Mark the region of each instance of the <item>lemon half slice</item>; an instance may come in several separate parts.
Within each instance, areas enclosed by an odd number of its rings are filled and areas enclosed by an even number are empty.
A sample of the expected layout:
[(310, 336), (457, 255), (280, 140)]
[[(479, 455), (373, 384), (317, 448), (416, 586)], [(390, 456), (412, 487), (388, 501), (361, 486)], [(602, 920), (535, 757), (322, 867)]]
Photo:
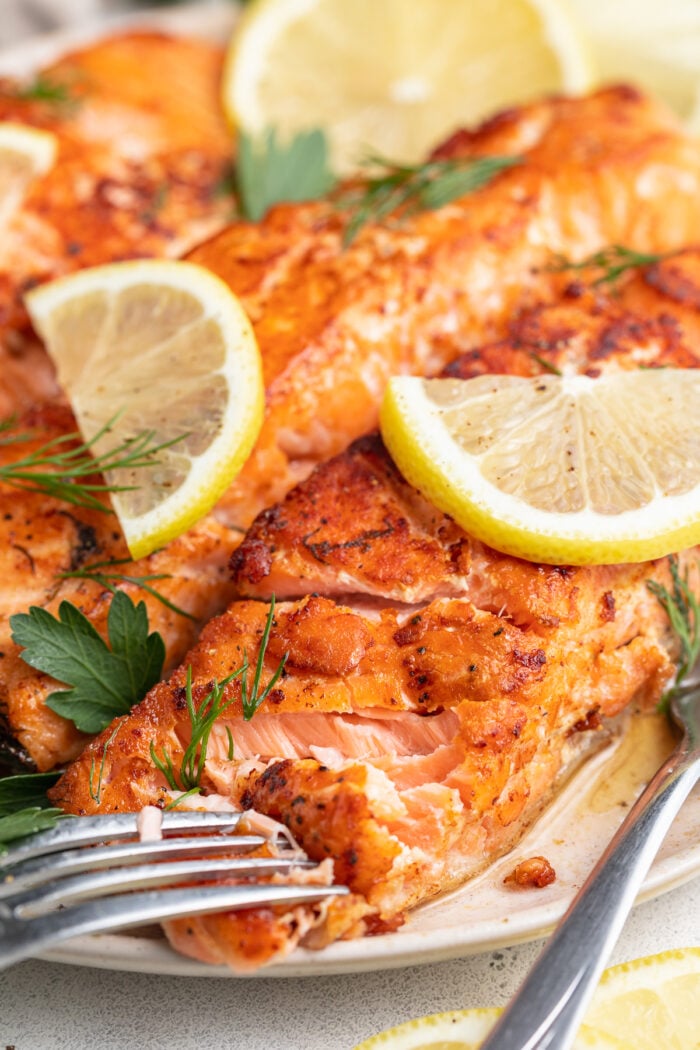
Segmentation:
[(340, 175), (356, 169), (358, 162), (370, 152), (404, 163), (415, 163), (455, 128), (475, 123), (499, 109), (555, 91), (583, 92), (592, 80), (585, 43), (560, 0), (423, 0), (419, 3), (386, 0), (255, 0), (245, 11), (230, 46), (223, 79), (223, 104), (233, 123), (253, 136), (272, 126), (286, 139), (296, 132), (320, 127), (330, 136), (332, 169)]
[(626, 81), (640, 86), (663, 99), (688, 121), (695, 133), (700, 133), (700, 3), (695, 0), (612, 0), (573, 0), (574, 10), (580, 24), (589, 36), (600, 80), (604, 82)]
[[(646, 1050), (695, 1050), (698, 1046), (698, 1003), (700, 999), (700, 948), (689, 948), (669, 951), (610, 968), (603, 975), (583, 1025), (575, 1040), (574, 1050)], [(493, 1026), (501, 1011), (496, 1009), (475, 1009), (432, 1015), (397, 1026), (363, 1042), (354, 1050), (476, 1050)]]
[(57, 139), (52, 133), (12, 122), (0, 122), (0, 218), (4, 219), (10, 215), (22, 198), (32, 180), (46, 173), (53, 166), (57, 151)]
[(645, 561), (700, 542), (700, 370), (660, 369), (621, 373), (601, 378), (550, 375), (528, 378), (492, 374), (469, 380), (394, 378), (389, 384), (381, 413), (382, 434), (390, 452), (404, 476), (440, 509), (452, 515), (465, 530), (498, 550), (530, 560), (562, 564), (597, 564)]
[(146, 260), (94, 267), (35, 289), (25, 299), (33, 323), (45, 342), (73, 408), (83, 437), (89, 442), (111, 422), (109, 430), (98, 439), (92, 451), (99, 455), (138, 435), (150, 434), (149, 447), (175, 441), (173, 445), (156, 453), (156, 466), (109, 471), (108, 484), (133, 488), (112, 494), (112, 501), (133, 558), (140, 558), (186, 530), (210, 509), (245, 462), (260, 430), (263, 411), (263, 382), (260, 356), (250, 322), (236, 298), (224, 283), (204, 269), (190, 263)]

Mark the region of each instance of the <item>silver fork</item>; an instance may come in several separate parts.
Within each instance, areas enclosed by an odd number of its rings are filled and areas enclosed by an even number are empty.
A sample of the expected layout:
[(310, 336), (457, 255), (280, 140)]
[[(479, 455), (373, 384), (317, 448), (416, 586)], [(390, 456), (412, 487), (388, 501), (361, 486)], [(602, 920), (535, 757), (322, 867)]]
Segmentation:
[[(164, 838), (158, 841), (137, 841), (136, 814), (67, 818), (50, 830), (20, 841), (0, 858), (0, 970), (67, 938), (194, 915), (266, 905), (312, 903), (349, 892), (347, 887), (282, 884), (255, 882), (268, 875), (317, 866), (283, 841), (275, 858), (244, 856), (267, 841), (263, 836), (236, 833), (241, 813), (173, 812), (164, 814), (162, 828)], [(226, 876), (247, 880), (233, 885), (204, 885)]]
[(562, 919), (519, 990), (484, 1043), (481, 1050), (569, 1050), (608, 957), (620, 933), (645, 876), (679, 809), (700, 777), (700, 669), (693, 669), (693, 683), (678, 690), (671, 704), (671, 716), (684, 733), (682, 739), (642, 792)]

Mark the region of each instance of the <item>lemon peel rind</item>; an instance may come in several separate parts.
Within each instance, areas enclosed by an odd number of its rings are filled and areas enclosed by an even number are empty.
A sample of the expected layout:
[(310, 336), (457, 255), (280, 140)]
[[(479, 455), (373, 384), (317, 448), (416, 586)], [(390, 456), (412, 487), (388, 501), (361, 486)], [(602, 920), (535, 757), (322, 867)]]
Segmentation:
[[(665, 498), (667, 512), (657, 526), (643, 533), (625, 526), (634, 517), (639, 523), (640, 511), (628, 511), (615, 515), (602, 515), (589, 510), (568, 514), (541, 511), (528, 506), (529, 526), (522, 525), (519, 500), (499, 490), (482, 476), (474, 462), (459, 449), (444, 425), (439, 412), (423, 393), (422, 380), (412, 377), (395, 377), (389, 382), (380, 414), (380, 425), (384, 442), (403, 476), (439, 509), (448, 514), (471, 535), (501, 552), (535, 562), (574, 565), (636, 563), (660, 558), (700, 542), (700, 484), (681, 496)], [(450, 477), (460, 477), (459, 489), (450, 481)]]
[[(243, 467), (256, 442), (264, 417), (264, 388), (261, 362), (254, 333), (248, 317), (226, 284), (208, 270), (189, 262), (147, 259), (108, 264), (66, 276), (32, 291), (25, 298), (34, 325), (40, 335), (47, 337), (43, 320), (70, 298), (96, 290), (116, 294), (140, 283), (157, 286), (159, 280), (166, 286), (191, 294), (193, 286), (201, 288), (206, 284), (208, 308), (200, 320), (215, 320), (227, 340), (236, 332), (239, 336), (237, 344), (243, 343), (256, 353), (236, 353), (219, 369), (213, 371), (211, 376), (222, 375), (227, 377), (230, 396), (236, 407), (235, 413), (229, 413), (229, 422), (200, 456), (191, 456), (189, 475), (172, 495), (144, 514), (136, 516), (124, 513), (119, 493), (112, 494), (112, 502), (123, 528), (131, 556), (136, 559), (146, 556), (183, 533), (209, 512)], [(79, 425), (88, 413), (78, 394), (71, 399)], [(92, 433), (83, 433), (87, 441)]]
[(486, 1036), (502, 1012), (501, 1008), (479, 1008), (471, 1010), (461, 1010), (435, 1014), (401, 1024), (376, 1035), (356, 1046), (353, 1050), (420, 1050), (425, 1047), (430, 1047), (430, 1041), (439, 1040), (442, 1044), (447, 1039), (456, 1044), (458, 1040), (462, 1042), (467, 1038), (470, 1042), (464, 1046), (477, 1046)]
[(2, 121), (0, 125), (0, 149), (19, 152), (33, 160), (33, 173), (35, 177), (41, 176), (47, 173), (54, 164), (58, 150), (58, 138), (51, 132), (10, 121)]

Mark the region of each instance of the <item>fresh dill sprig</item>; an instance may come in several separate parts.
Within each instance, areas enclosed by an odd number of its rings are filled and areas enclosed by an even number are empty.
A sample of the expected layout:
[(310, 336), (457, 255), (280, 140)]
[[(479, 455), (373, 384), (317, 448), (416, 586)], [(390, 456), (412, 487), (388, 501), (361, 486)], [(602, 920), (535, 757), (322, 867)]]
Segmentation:
[[(154, 432), (143, 432), (125, 440), (106, 452), (95, 455), (91, 451), (115, 423), (113, 418), (101, 428), (91, 440), (83, 441), (78, 433), (73, 432), (51, 439), (30, 453), (12, 462), (0, 465), (0, 481), (19, 489), (43, 493), (81, 507), (109, 512), (109, 508), (97, 496), (133, 490), (139, 486), (115, 485), (90, 479), (96, 475), (118, 470), (152, 468), (159, 464), (157, 454), (182, 440), (183, 436), (154, 445)], [(27, 442), (33, 436), (25, 433), (12, 433), (13, 419), (0, 422), (0, 448)]]
[(213, 685), (199, 705), (195, 707), (192, 692), (192, 672), (191, 665), (186, 669), (185, 698), (192, 729), (190, 741), (184, 752), (179, 770), (176, 771), (170, 754), (164, 749), (161, 757), (157, 754), (153, 740), (150, 745), (151, 758), (171, 789), (190, 792), (199, 788), (204, 767), (210, 734), (216, 721), (231, 705), (236, 697), (232, 695), (226, 698), (225, 692), (227, 684), (239, 677), (249, 668), (246, 660), (244, 664), (235, 672)]
[(123, 720), (120, 720), (102, 747), (102, 756), (99, 768), (96, 789), (94, 785), (95, 760), (94, 755), (91, 760), (89, 776), (89, 794), (99, 807), (101, 801), (101, 794), (103, 779), (104, 768), (108, 749), (122, 725)]
[(369, 155), (363, 165), (371, 169), (381, 168), (380, 174), (369, 176), (363, 184), (340, 193), (335, 203), (350, 214), (344, 233), (343, 244), (345, 248), (352, 243), (363, 226), (369, 223), (378, 223), (397, 212), (403, 218), (420, 211), (439, 209), (454, 200), (487, 184), (499, 173), (521, 163), (518, 156), (499, 156), (438, 159), (415, 165), (396, 164), (380, 156)]
[(112, 593), (116, 593), (118, 583), (127, 583), (138, 587), (151, 595), (172, 611), (188, 619), (196, 620), (196, 617), (174, 603), (152, 585), (153, 582), (172, 578), (172, 574), (164, 573), (155, 574), (133, 575), (117, 570), (119, 565), (132, 564), (132, 559), (128, 558), (110, 559), (89, 564), (78, 569), (56, 574), (57, 579), (77, 579), (92, 580)]
[(679, 660), (674, 684), (664, 695), (659, 704), (659, 710), (668, 710), (668, 705), (688, 673), (700, 656), (700, 603), (689, 586), (687, 573), (681, 578), (677, 556), (670, 556), (669, 562), (672, 584), (670, 590), (656, 581), (648, 580), (647, 587), (660, 603), (667, 615), (673, 632), (678, 640), (680, 648)]
[(676, 253), (641, 253), (620, 245), (612, 245), (590, 255), (584, 259), (575, 263), (568, 259), (563, 257), (559, 259), (553, 268), (555, 271), (574, 270), (602, 269), (603, 273), (590, 283), (594, 287), (615, 282), (621, 275), (629, 270), (655, 264)]
[[(235, 693), (226, 697), (226, 687), (236, 679), (241, 679), (241, 695), (244, 719), (249, 721), (268, 696), (282, 674), (287, 658), (285, 654), (266, 686), (261, 689), (260, 684), (265, 655), (274, 618), (275, 601), (273, 595), (260, 645), (252, 686), (248, 691), (248, 673), (250, 666), (245, 651), (241, 667), (211, 687), (199, 705), (195, 706), (192, 689), (192, 666), (187, 667), (185, 687), (185, 699), (191, 726), (191, 736), (180, 763), (179, 769), (175, 769), (171, 755), (164, 748), (161, 756), (156, 752), (155, 743), (151, 741), (150, 752), (153, 763), (164, 777), (170, 789), (190, 793), (199, 789), (205, 764), (209, 738), (214, 725), (220, 717), (235, 701)], [(226, 726), (228, 742), (228, 759), (233, 759), (234, 742), (230, 729)]]
[(537, 363), (542, 369), (550, 373), (560, 377), (564, 374), (559, 369), (540, 355), (533, 351), (529, 351), (529, 355), (533, 361)]

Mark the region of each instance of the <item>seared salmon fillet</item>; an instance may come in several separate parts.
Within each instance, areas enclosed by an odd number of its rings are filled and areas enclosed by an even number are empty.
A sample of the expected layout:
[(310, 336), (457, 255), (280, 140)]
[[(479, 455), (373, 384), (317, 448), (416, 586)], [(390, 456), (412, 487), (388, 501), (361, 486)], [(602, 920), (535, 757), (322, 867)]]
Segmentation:
[(146, 32), (113, 36), (67, 56), (42, 71), (35, 82), (0, 81), (0, 121), (13, 121), (51, 131), (57, 138), (58, 150), (54, 167), (31, 185), (23, 202), (10, 216), (3, 218), (0, 257), (0, 417), (58, 393), (51, 365), (31, 332), (21, 298), (35, 284), (87, 266), (129, 258), (176, 256), (222, 227), (230, 217), (232, 202), (219, 191), (232, 154), (232, 139), (219, 108), (219, 84), (222, 50), (205, 42)]
[(550, 100), (508, 111), (473, 132), (458, 132), (437, 154), (447, 158), (499, 155), (520, 156), (523, 161), (479, 190), (440, 209), (409, 216), (400, 222), (366, 225), (349, 247), (343, 247), (344, 212), (329, 202), (277, 206), (260, 224), (236, 222), (188, 256), (222, 277), (240, 297), (252, 321), (262, 353), (267, 392), (266, 420), (256, 449), (216, 512), (226, 520), (247, 526), (258, 511), (276, 501), (317, 464), (375, 426), (381, 394), (390, 375), (400, 373), (435, 374), (464, 350), (505, 335), (512, 317), (529, 306), (551, 300), (567, 280), (553, 265), (554, 252), (577, 259), (614, 242), (644, 251), (661, 251), (685, 245), (700, 225), (700, 144), (682, 135), (668, 113), (630, 88), (613, 88), (583, 98)]
[[(11, 641), (10, 615), (40, 605), (55, 614), (63, 599), (76, 605), (104, 635), (112, 593), (102, 582), (88, 578), (63, 578), (63, 574), (89, 569), (92, 564), (115, 560), (118, 564), (104, 568), (131, 578), (157, 576), (149, 583), (168, 602), (182, 611), (176, 611), (134, 582), (113, 581), (135, 601), (145, 601), (151, 629), (159, 631), (165, 641), (168, 667), (175, 666), (195, 639), (198, 626), (224, 607), (234, 594), (226, 567), (236, 535), (212, 518), (203, 520), (187, 534), (137, 564), (129, 561), (128, 552), (115, 517), (110, 513), (78, 507), (39, 492), (22, 491), (0, 481), (0, 574), (3, 581), (0, 605), (0, 752), (29, 760), (41, 770), (51, 769), (77, 755), (88, 739), (71, 724), (43, 704), (57, 683), (21, 660), (19, 648)], [(70, 411), (64, 405), (56, 404), (30, 410), (16, 421), (16, 432), (32, 437), (17, 444), (0, 445), (0, 465), (10, 464), (45, 443), (75, 430)]]
[[(176, 770), (192, 733), (185, 700), (189, 673), (196, 706), (215, 684), (258, 655), (268, 610), (260, 598), (281, 595), (265, 656), (266, 681), (286, 655), (284, 673), (252, 721), (243, 717), (238, 680), (226, 687), (233, 702), (213, 727), (201, 789), (285, 824), (311, 858), (334, 860), (334, 876), (365, 901), (368, 910), (342, 936), (394, 928), (408, 909), (469, 877), (513, 845), (581, 755), (605, 739), (609, 721), (636, 705), (654, 704), (671, 675), (677, 647), (661, 604), (646, 586), (651, 579), (670, 586), (669, 559), (635, 565), (570, 567), (532, 564), (499, 553), (475, 541), (402, 479), (377, 436), (369, 436), (317, 469), (278, 505), (260, 515), (231, 559), (235, 584), (244, 597), (208, 625), (182, 665), (127, 716), (90, 744), (50, 793), (54, 802), (73, 813), (137, 809), (172, 798), (151, 753), (170, 755)], [(586, 372), (667, 363), (695, 367), (698, 362), (674, 325), (634, 316), (599, 293), (574, 289), (568, 298), (514, 325), (511, 338), (464, 355), (450, 367), (453, 376), (500, 370), (530, 374), (548, 366)], [(239, 938), (240, 916), (223, 915), (168, 924), (166, 930), (177, 948), (200, 959), (246, 968), (260, 961)], [(89, 772), (104, 760), (100, 806), (94, 801)], [(539, 361), (523, 338), (526, 324), (543, 335)], [(680, 556), (697, 589), (695, 557)], [(319, 943), (327, 943), (329, 929), (318, 920)], [(619, 353), (609, 341), (618, 332)], [(290, 949), (287, 941), (270, 960)]]
[[(700, 217), (700, 194), (690, 191), (700, 181), (700, 147), (682, 136), (666, 112), (635, 92), (620, 87), (577, 100), (556, 100), (527, 106), (494, 119), (474, 133), (460, 132), (438, 153), (445, 156), (522, 155), (522, 163), (477, 193), (441, 209), (386, 226), (368, 225), (348, 249), (341, 248), (343, 217), (333, 206), (321, 203), (279, 206), (260, 224), (237, 222), (189, 256), (218, 273), (238, 293), (253, 322), (262, 355), (267, 389), (267, 417), (256, 451), (209, 521), (184, 540), (192, 565), (210, 565), (210, 533), (218, 535), (216, 564), (206, 575), (207, 599), (196, 616), (222, 611), (232, 592), (221, 576), (226, 543), (231, 551), (238, 539), (226, 526), (249, 520), (322, 461), (374, 426), (385, 381), (395, 372), (433, 373), (484, 338), (506, 335), (514, 315), (525, 331), (528, 304), (557, 297), (576, 275), (556, 269), (554, 251), (577, 257), (618, 239), (644, 250), (677, 247)], [(152, 35), (112, 39), (66, 60), (51, 72), (57, 79), (84, 68), (90, 85), (79, 108), (60, 119), (41, 103), (10, 100), (35, 122), (62, 128), (76, 150), (72, 172), (92, 154), (86, 137), (106, 106), (123, 115), (132, 106), (149, 110), (139, 149), (148, 153), (148, 172), (194, 155), (211, 171), (223, 162), (225, 138), (215, 109), (204, 119), (219, 59), (215, 49)], [(40, 769), (72, 759), (84, 742), (78, 734), (45, 710), (43, 701), (55, 684), (23, 664), (10, 644), (0, 668), (0, 696), (9, 730)], [(161, 99), (162, 87), (148, 80), (121, 78), (119, 92), (110, 83), (135, 55), (166, 82), (170, 63), (189, 55), (193, 66), (181, 98)], [(676, 301), (661, 289), (639, 308), (662, 333), (661, 345), (650, 334), (650, 354), (680, 353), (681, 335), (662, 320), (675, 309)], [(142, 229), (116, 202), (104, 215), (115, 237)], [(98, 258), (65, 254), (75, 232), (64, 230), (51, 266), (66, 269)], [(39, 582), (9, 598), (6, 613), (24, 611), (44, 585)], [(599, 311), (613, 329), (610, 345), (622, 351), (614, 304), (603, 299)], [(174, 245), (161, 218), (146, 231), (168, 252)], [(537, 336), (518, 356), (521, 369), (536, 370)], [(51, 219), (81, 224), (86, 204)], [(193, 639), (185, 628), (171, 650), (177, 659)], [(170, 565), (182, 556), (177, 545), (156, 556)], [(89, 236), (84, 250), (101, 252), (102, 238)], [(54, 176), (66, 192), (70, 180), (58, 164)], [(186, 204), (191, 183), (173, 178)], [(137, 250), (156, 251), (155, 243), (143, 235)], [(489, 369), (493, 350), (474, 350)], [(149, 565), (132, 567), (132, 576), (154, 571)], [(23, 378), (28, 372), (28, 358), (17, 358)], [(588, 318), (575, 311), (570, 323), (588, 323)], [(41, 198), (39, 185), (22, 214)], [(341, 594), (346, 586), (340, 576), (332, 593)], [(56, 505), (52, 520), (68, 521)], [(565, 313), (576, 301), (570, 296), (560, 308)], [(51, 594), (68, 596), (67, 583)], [(640, 324), (638, 315), (628, 315), (628, 325)], [(190, 576), (185, 565), (173, 577)], [(39, 536), (32, 522), (25, 530)]]

